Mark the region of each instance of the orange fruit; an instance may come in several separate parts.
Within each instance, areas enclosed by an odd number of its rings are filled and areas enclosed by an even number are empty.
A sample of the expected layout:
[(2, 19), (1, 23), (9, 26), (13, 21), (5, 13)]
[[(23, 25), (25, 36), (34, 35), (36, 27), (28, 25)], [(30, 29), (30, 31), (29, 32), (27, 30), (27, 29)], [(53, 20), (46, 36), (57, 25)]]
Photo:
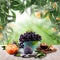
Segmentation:
[(60, 18), (57, 17), (56, 20), (60, 20)]
[(5, 50), (6, 50), (8, 54), (13, 54), (17, 53), (17, 52), (19, 48), (14, 44), (9, 44), (7, 45)]
[(0, 39), (4, 37), (3, 36), (1, 32), (0, 35)]
[(40, 12), (36, 12), (35, 15), (37, 18), (41, 18), (41, 13)]

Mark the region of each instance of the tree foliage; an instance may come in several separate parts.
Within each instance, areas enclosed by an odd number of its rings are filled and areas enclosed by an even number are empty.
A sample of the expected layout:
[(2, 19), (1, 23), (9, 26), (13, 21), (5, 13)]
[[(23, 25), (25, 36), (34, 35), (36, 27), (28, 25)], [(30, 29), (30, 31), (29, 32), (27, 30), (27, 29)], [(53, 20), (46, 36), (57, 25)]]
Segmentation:
[[(24, 13), (22, 12), (26, 11), (26, 9), (30, 7), (31, 9), (31, 14), (37, 11), (38, 11), (42, 14), (41, 18), (46, 18), (48, 16), (52, 24), (52, 27), (57, 29), (57, 32), (60, 32), (60, 0), (0, 0), (0, 30), (3, 28), (4, 29), (7, 23), (11, 22), (16, 20), (16, 15), (14, 11), (18, 11), (17, 10), (21, 12), (19, 13)], [(48, 11), (45, 13), (44, 15), (44, 11)], [(9, 14), (10, 11), (12, 15)], [(13, 19), (8, 19), (11, 18)]]

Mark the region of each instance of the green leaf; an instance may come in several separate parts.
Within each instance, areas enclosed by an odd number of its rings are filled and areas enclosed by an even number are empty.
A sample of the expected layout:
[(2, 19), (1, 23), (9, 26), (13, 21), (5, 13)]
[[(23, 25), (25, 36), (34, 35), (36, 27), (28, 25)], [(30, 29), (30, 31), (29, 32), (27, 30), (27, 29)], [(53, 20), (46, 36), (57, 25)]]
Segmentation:
[(15, 12), (11, 11), (12, 12), (13, 20), (14, 22), (16, 20), (16, 16)]
[(26, 7), (30, 7), (31, 5), (31, 0), (26, 0)]
[[(7, 21), (8, 23), (16, 20), (16, 16), (15, 12), (11, 10), (12, 15), (7, 15)], [(8, 18), (12, 18), (13, 19), (8, 19)]]

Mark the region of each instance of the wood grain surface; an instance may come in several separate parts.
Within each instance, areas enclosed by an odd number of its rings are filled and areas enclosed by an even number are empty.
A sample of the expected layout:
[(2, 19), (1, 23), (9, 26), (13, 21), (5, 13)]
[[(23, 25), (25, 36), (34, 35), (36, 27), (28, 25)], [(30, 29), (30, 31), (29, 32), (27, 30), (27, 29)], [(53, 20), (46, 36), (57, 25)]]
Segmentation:
[(47, 56), (43, 58), (39, 59), (40, 58), (26, 58), (16, 57), (12, 55), (9, 55), (4, 49), (3, 51), (0, 45), (0, 60), (60, 60), (60, 45), (55, 45), (55, 46), (57, 50), (56, 52), (47, 54)]

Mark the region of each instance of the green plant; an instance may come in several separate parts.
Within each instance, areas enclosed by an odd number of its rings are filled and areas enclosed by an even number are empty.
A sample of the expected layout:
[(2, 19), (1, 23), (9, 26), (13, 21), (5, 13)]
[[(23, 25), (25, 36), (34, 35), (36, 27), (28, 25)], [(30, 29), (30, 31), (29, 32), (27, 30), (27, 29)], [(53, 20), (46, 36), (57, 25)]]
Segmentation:
[[(44, 10), (48, 10), (48, 14), (49, 13), (52, 21), (52, 18), (54, 22), (56, 22), (55, 19), (58, 15), (59, 17), (60, 11), (59, 6), (60, 6), (59, 2), (60, 2), (59, 0), (37, 0), (39, 1), (35, 0), (0, 0), (0, 25), (4, 26), (9, 22), (14, 21), (16, 17), (14, 12), (12, 11), (14, 10), (18, 10), (22, 13), (29, 7), (31, 7), (32, 11), (35, 9), (41, 10), (39, 9)], [(11, 11), (12, 15), (9, 15), (9, 11)], [(12, 18), (11, 17), (13, 18), (11, 19), (12, 20), (8, 19), (8, 17)], [(53, 13), (53, 17), (52, 15)], [(33, 6), (33, 7), (32, 8), (32, 6)], [(43, 7), (44, 7), (44, 8), (43, 9)], [(45, 14), (45, 16), (46, 16), (46, 15)]]
[(35, 57), (36, 58), (41, 58), (46, 56), (46, 54), (40, 51), (36, 50), (35, 52), (37, 53)]
[[(58, 38), (55, 39), (59, 40), (60, 39), (56, 39), (59, 38), (60, 34), (59, 36), (57, 36), (60, 31), (60, 1), (58, 0), (37, 0), (39, 1), (35, 0), (0, 0), (0, 34), (5, 28), (7, 23), (8, 24), (10, 22), (15, 21), (16, 15), (14, 11), (20, 11), (20, 13), (22, 13), (28, 9), (26, 8), (29, 8), (30, 6), (31, 10), (31, 14), (33, 14), (33, 13), (38, 11), (41, 12), (42, 16), (41, 14), (41, 18), (43, 18), (43, 19), (47, 17), (48, 15), (50, 22), (51, 20), (52, 26), (51, 27), (56, 29), (56, 31), (54, 35), (54, 37), (55, 35), (54, 40), (56, 36)], [(48, 34), (50, 33), (45, 31), (43, 31)], [(8, 14), (11, 12), (12, 15)], [(53, 37), (50, 35), (49, 35), (49, 36)], [(47, 11), (46, 13), (44, 12)], [(44, 15), (44, 13), (45, 13), (45, 14)], [(12, 18), (12, 19), (11, 20), (11, 18)], [(47, 20), (48, 20), (48, 19), (47, 18)], [(38, 27), (37, 26), (37, 28), (38, 28)], [(39, 26), (39, 28), (40, 28), (40, 27)], [(43, 28), (43, 30), (44, 30), (44, 29)]]

